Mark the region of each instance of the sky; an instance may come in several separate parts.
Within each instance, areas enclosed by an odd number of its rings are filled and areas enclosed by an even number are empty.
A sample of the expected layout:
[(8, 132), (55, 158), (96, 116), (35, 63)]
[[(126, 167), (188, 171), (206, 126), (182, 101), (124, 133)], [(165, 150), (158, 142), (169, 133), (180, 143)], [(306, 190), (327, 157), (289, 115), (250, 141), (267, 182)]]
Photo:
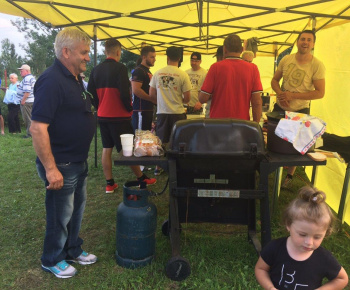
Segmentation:
[(18, 17), (0, 13), (0, 44), (3, 39), (9, 38), (10, 42), (15, 44), (17, 54), (23, 57), (24, 57), (25, 53), (20, 47), (19, 44), (22, 43), (22, 45), (25, 41), (24, 35), (19, 32), (18, 31), (16, 27), (11, 24), (10, 20), (16, 20)]

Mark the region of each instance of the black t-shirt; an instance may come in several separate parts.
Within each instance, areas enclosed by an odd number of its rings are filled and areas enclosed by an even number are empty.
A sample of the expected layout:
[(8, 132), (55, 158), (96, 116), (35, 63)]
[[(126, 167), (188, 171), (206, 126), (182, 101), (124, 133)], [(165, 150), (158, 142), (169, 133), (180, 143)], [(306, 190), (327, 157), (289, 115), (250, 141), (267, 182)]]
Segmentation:
[[(149, 93), (149, 84), (152, 77), (151, 73), (147, 67), (141, 64), (135, 68), (132, 72), (132, 81), (138, 82), (142, 82), (142, 84), (141, 89), (145, 91), (148, 95)], [(143, 111), (148, 110), (153, 111), (153, 103), (149, 101), (142, 99), (141, 99), (134, 94), (133, 106), (133, 110), (136, 111)]]
[(315, 289), (321, 286), (323, 278), (325, 277), (329, 280), (336, 278), (339, 273), (341, 266), (331, 253), (322, 247), (317, 248), (308, 259), (304, 261), (296, 261), (289, 256), (287, 249), (287, 237), (282, 238), (271, 241), (261, 252), (261, 257), (270, 267), (270, 277), (276, 289), (295, 289), (300, 290)]

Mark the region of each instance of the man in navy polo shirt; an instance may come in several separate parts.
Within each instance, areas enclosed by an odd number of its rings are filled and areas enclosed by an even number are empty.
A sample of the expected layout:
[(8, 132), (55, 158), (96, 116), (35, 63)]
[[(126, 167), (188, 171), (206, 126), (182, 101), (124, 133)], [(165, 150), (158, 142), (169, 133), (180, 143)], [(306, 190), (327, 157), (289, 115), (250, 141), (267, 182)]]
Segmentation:
[(43, 270), (53, 273), (57, 278), (70, 278), (76, 274), (77, 270), (66, 262), (74, 262), (84, 265), (95, 263), (98, 259), (95, 255), (86, 253), (81, 247), (83, 240), (79, 237), (79, 233), (86, 202), (86, 191), (88, 167), (87, 162), (89, 147), (95, 131), (94, 119), (91, 109), (91, 100), (84, 88), (80, 73), (86, 70), (86, 64), (89, 60), (90, 42), (89, 36), (77, 29), (67, 28), (60, 31), (56, 36), (55, 47), (56, 61), (38, 79), (34, 88), (35, 99), (32, 112), (32, 122), (30, 130), (33, 140), (33, 145), (38, 157), (36, 163), (39, 176), (44, 180), (46, 188), (46, 229), (43, 252), (41, 259)]

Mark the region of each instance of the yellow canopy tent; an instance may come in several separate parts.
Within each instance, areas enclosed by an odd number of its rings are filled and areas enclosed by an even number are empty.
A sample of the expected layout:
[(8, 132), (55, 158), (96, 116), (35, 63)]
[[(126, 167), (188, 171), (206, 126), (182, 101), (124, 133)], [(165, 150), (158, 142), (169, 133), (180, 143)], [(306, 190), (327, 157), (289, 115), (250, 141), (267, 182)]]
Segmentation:
[[(207, 69), (214, 61), (211, 57), (227, 35), (235, 33), (245, 40), (254, 37), (260, 39), (258, 56), (254, 61), (259, 67), (265, 92), (271, 92), (270, 83), (273, 74), (274, 58), (287, 48), (293, 45), (299, 32), (305, 29), (314, 29), (318, 32), (314, 55), (325, 63), (327, 69), (326, 82), (326, 94), (323, 100), (312, 101), (311, 114), (318, 116), (327, 122), (327, 132), (343, 136), (350, 136), (350, 120), (349, 116), (350, 98), (350, 53), (350, 4), (348, 0), (328, 0), (316, 1), (286, 0), (282, 1), (270, 0), (255, 1), (251, 0), (238, 0), (226, 1), (204, 0), (181, 1), (177, 0), (148, 1), (140, 0), (125, 1), (65, 0), (56, 1), (40, 0), (0, 0), (0, 12), (27, 18), (33, 18), (50, 27), (61, 28), (71, 26), (76, 26), (98, 41), (115, 37), (122, 43), (123, 48), (138, 54), (142, 46), (146, 44), (155, 46), (158, 55), (163, 54), (168, 46), (176, 45), (184, 49), (185, 56), (183, 69), (190, 66), (186, 54), (197, 51), (205, 55), (203, 66)], [(345, 165), (329, 159), (326, 167), (319, 168), (319, 174), (316, 185), (327, 193), (330, 206), (337, 211), (345, 172)], [(345, 212), (345, 219), (350, 225), (350, 210), (346, 211), (350, 206), (347, 202)], [(163, 66), (166, 62), (157, 60), (159, 66)]]

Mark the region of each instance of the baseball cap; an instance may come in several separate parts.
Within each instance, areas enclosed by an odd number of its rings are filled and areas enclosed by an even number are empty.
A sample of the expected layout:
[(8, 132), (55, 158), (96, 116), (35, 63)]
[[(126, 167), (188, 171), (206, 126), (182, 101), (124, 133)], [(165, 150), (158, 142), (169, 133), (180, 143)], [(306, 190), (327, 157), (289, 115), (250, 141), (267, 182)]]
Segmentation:
[[(191, 59), (201, 60), (201, 54), (198, 52), (193, 52), (191, 55)], [(193, 56), (196, 56), (196, 58), (193, 58)]]
[(26, 70), (30, 71), (30, 66), (26, 64), (24, 64), (19, 68), (17, 69), (22, 70)]
[(216, 54), (212, 57), (216, 57), (218, 55), (223, 55), (223, 46), (219, 46), (217, 49), (217, 51)]

